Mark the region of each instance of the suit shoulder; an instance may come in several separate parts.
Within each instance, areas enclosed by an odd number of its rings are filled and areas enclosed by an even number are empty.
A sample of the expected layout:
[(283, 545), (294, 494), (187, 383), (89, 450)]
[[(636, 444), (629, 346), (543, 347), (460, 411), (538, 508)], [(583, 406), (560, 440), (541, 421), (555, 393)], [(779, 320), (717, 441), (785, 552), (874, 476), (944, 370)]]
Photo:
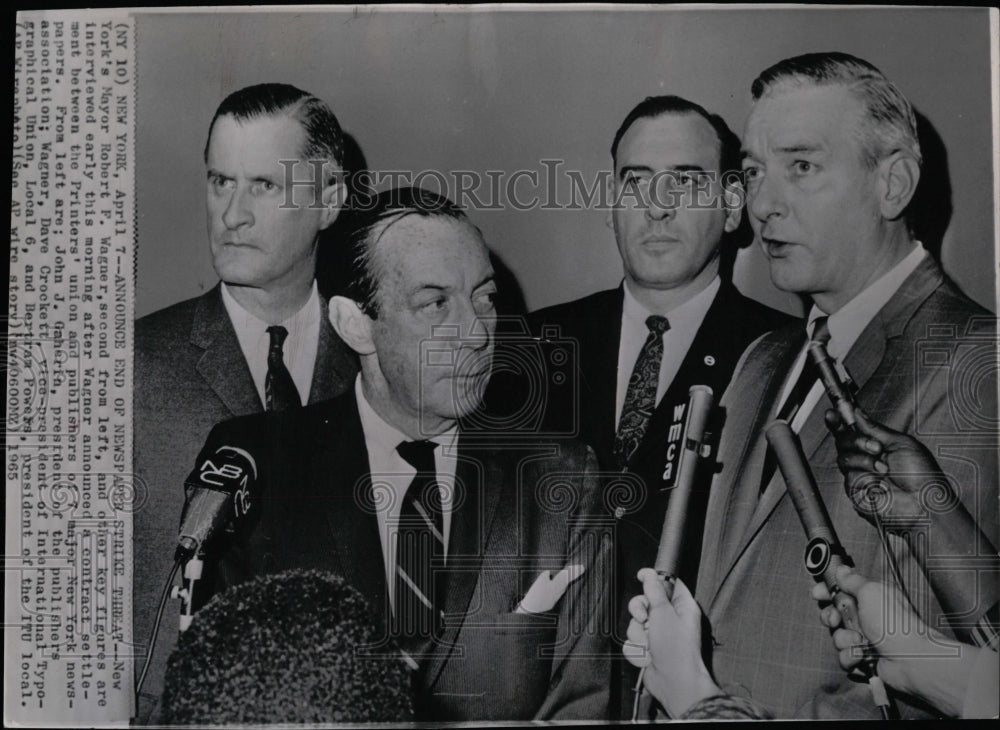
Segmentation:
[(189, 334), (199, 303), (207, 294), (179, 302), (144, 316), (135, 321), (135, 335), (137, 344), (144, 341), (160, 341), (167, 339), (186, 338)]
[(735, 290), (732, 305), (735, 311), (739, 312), (741, 326), (746, 326), (751, 329), (755, 337), (761, 333), (784, 328), (791, 325), (801, 326), (802, 318), (795, 317), (782, 311), (770, 307)]
[(969, 325), (981, 327), (992, 321), (995, 329), (995, 315), (968, 297), (949, 277), (945, 276), (942, 283), (925, 302), (925, 307), (935, 314), (939, 312), (947, 315), (957, 321), (973, 321)]
[(614, 306), (620, 295), (620, 289), (611, 289), (594, 293), (578, 299), (537, 310), (528, 315), (528, 321), (533, 327), (545, 324), (561, 324), (591, 317), (596, 313), (606, 315), (608, 308)]
[(265, 437), (269, 440), (296, 438), (300, 434), (314, 433), (321, 425), (329, 421), (339, 421), (345, 415), (353, 400), (353, 389), (347, 393), (334, 398), (305, 406), (282, 411), (259, 412), (235, 417), (220, 422), (213, 427), (211, 441), (223, 437), (241, 436), (245, 435)]

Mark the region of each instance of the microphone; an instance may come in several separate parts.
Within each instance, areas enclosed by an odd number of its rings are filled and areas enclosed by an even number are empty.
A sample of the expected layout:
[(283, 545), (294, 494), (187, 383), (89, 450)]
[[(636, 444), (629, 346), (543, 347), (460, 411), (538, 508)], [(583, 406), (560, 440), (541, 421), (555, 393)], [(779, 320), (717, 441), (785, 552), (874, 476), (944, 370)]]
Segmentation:
[(814, 341), (809, 344), (808, 353), (817, 369), (829, 398), (846, 426), (854, 428), (856, 421), (855, 413), (856, 403), (852, 394), (845, 387), (835, 369), (835, 363), (828, 353), (823, 343), (818, 341)]
[(654, 567), (663, 578), (676, 577), (679, 557), (691, 493), (702, 450), (705, 426), (713, 404), (713, 390), (707, 385), (694, 385), (689, 390), (689, 398), (682, 450), (679, 460), (676, 482), (670, 496)]
[(243, 449), (225, 445), (217, 448), (215, 452), (205, 459), (194, 469), (185, 482), (185, 488), (192, 491), (185, 507), (178, 539), (176, 559), (187, 560), (202, 550), (203, 546), (221, 531), (231, 530), (234, 523), (245, 520), (254, 508), (253, 490), (258, 476), (257, 465), (252, 455)]
[[(814, 579), (824, 581), (843, 620), (844, 626), (857, 632), (864, 638), (854, 598), (841, 590), (836, 577), (837, 568), (850, 561), (837, 537), (797, 438), (787, 422), (778, 419), (767, 426), (765, 436), (776, 457), (790, 495), (808, 539), (804, 559), (806, 569)], [(890, 705), (885, 686), (876, 673), (877, 658), (873, 647), (865, 638), (863, 646), (864, 658), (858, 667), (868, 681), (875, 703), (882, 712), (884, 718), (889, 719)]]

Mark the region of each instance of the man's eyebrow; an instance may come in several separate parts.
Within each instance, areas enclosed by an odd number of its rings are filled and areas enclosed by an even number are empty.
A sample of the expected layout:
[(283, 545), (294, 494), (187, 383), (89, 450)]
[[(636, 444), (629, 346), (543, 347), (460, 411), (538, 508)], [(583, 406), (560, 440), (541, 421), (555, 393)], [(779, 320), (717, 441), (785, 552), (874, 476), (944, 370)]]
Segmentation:
[(822, 145), (811, 143), (799, 143), (790, 145), (778, 147), (776, 148), (776, 152), (783, 154), (792, 154), (813, 153), (822, 151)]
[(227, 178), (227, 176), (217, 170), (213, 168), (207, 168), (207, 177), (214, 177)]
[(652, 175), (654, 172), (651, 167), (643, 165), (624, 165), (620, 170), (617, 177), (620, 179), (624, 178), (627, 173), (644, 173)]

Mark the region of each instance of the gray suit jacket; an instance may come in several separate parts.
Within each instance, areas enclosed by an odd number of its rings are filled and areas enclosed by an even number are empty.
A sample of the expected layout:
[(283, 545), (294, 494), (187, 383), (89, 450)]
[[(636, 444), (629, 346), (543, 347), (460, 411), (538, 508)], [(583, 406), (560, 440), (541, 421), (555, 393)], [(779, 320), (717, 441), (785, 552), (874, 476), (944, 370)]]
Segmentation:
[[(204, 295), (173, 305), (135, 321), (134, 402), (134, 464), (138, 493), (133, 519), (134, 544), (133, 633), (135, 643), (146, 648), (163, 584), (170, 572), (184, 497), (183, 483), (208, 433), (218, 421), (264, 410), (217, 286)], [(337, 336), (326, 317), (322, 317), (317, 356), (310, 392), (309, 403), (332, 398), (351, 386), (358, 367), (354, 354)], [(166, 660), (176, 642), (179, 602), (175, 600), (165, 613), (151, 667), (139, 699), (137, 722), (148, 722), (161, 693)]]
[[(753, 698), (778, 717), (867, 718), (878, 717), (865, 685), (852, 683), (839, 666), (828, 630), (819, 624), (819, 610), (808, 593), (813, 582), (804, 567), (805, 534), (779, 471), (758, 503), (758, 493), (766, 446), (762, 431), (776, 416), (776, 402), (802, 341), (791, 327), (765, 335), (745, 353), (721, 403), (727, 413), (719, 450), (720, 467), (710, 496), (696, 596), (712, 624), (714, 673), (722, 688), (733, 695)], [(995, 378), (996, 318), (965, 297), (929, 258), (925, 260), (866, 328), (848, 354), (844, 364), (859, 388), (856, 398), (873, 419), (918, 438), (929, 447), (960, 489), (960, 498), (995, 544), (997, 537), (997, 420)], [(877, 533), (854, 509), (845, 493), (843, 476), (837, 468), (835, 443), (822, 421), (830, 403), (824, 394), (800, 431), (801, 443), (840, 541), (862, 574), (891, 582)], [(889, 535), (911, 597), (923, 617), (936, 622), (941, 611), (906, 544)], [(896, 699), (903, 716), (921, 716), (922, 712)]]

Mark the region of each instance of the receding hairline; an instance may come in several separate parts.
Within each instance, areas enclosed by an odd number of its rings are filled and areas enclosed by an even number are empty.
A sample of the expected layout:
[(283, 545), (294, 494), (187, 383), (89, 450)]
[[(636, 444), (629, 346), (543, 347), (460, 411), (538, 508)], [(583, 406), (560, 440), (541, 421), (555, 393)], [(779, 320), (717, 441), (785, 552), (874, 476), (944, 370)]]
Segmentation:
[(692, 117), (701, 120), (709, 136), (714, 143), (716, 160), (715, 161), (716, 168), (721, 172), (723, 151), (723, 142), (713, 124), (700, 113), (692, 109), (682, 109), (678, 110), (667, 110), (652, 116), (643, 116), (636, 118), (622, 134), (617, 149), (617, 153), (614, 160), (616, 170), (629, 165), (622, 165), (622, 146), (628, 136), (642, 123), (654, 122), (667, 117)]

